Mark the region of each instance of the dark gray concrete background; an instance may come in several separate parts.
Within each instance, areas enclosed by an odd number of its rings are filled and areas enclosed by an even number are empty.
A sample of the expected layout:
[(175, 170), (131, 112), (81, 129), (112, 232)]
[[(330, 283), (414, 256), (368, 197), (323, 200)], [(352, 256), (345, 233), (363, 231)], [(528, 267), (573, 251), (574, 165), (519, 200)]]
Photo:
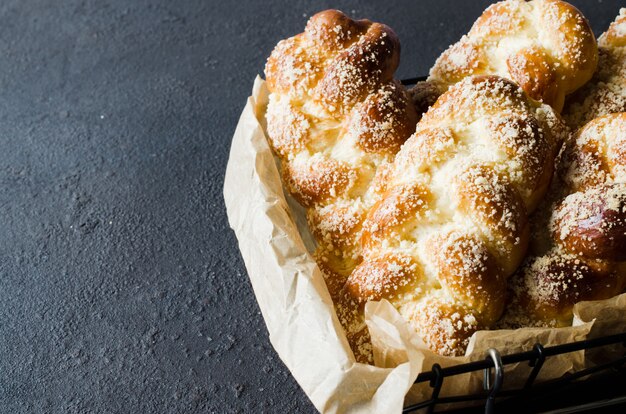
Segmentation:
[[(278, 40), (302, 31), (309, 16), (330, 6), (389, 25), (399, 33), (403, 49), (399, 78), (424, 74), (441, 51), (467, 31), (488, 1), (272, 1), (73, 1), (3, 0), (0, 4), (0, 413), (44, 412), (49, 413), (98, 412), (126, 413), (267, 412), (311, 412), (315, 410), (272, 349), (233, 235), (228, 226), (222, 195), (223, 178), (233, 131), (256, 74), (262, 72), (266, 58)], [(575, 1), (591, 21), (597, 33), (603, 31), (625, 1), (580, 1)]]

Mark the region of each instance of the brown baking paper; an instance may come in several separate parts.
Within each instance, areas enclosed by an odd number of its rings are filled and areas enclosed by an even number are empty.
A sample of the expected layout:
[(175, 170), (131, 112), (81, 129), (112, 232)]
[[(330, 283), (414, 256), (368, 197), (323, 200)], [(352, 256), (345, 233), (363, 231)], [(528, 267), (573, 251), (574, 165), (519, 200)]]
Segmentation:
[[(438, 362), (442, 367), (485, 358), (488, 349), (494, 347), (504, 354), (529, 350), (538, 342), (548, 346), (626, 331), (626, 294), (605, 301), (583, 302), (576, 305), (573, 326), (558, 329), (530, 328), (511, 330), (480, 331), (473, 335), (465, 357), (442, 357), (430, 351), (388, 301), (367, 303), (365, 310), (366, 319), (373, 341), (375, 366), (356, 363), (334, 309), (322, 275), (311, 255), (313, 241), (307, 228), (302, 208), (284, 193), (275, 159), (268, 145), (264, 130), (264, 117), (268, 93), (263, 80), (257, 77), (234, 134), (225, 178), (224, 193), (229, 221), (238, 239), (240, 249), (272, 343), (278, 354), (318, 410), (325, 413), (399, 413), (404, 405), (429, 398), (431, 390), (427, 384), (412, 386), (418, 374)], [(606, 353), (579, 352), (547, 358), (539, 376), (538, 381), (556, 377), (600, 361)], [(445, 378), (441, 395), (452, 395), (478, 391), (482, 389), (482, 373)], [(514, 387), (524, 383), (530, 371), (527, 363), (506, 366), (504, 387)]]

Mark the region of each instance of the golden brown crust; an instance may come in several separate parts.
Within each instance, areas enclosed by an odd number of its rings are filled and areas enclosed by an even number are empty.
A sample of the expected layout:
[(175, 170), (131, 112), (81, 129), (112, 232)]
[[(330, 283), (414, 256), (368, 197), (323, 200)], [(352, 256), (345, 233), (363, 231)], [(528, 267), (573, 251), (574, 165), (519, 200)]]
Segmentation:
[(313, 156), (305, 163), (301, 163), (296, 160), (285, 162), (283, 170), (284, 180), (288, 188), (294, 197), (303, 205), (307, 207), (333, 199), (346, 193), (350, 188), (356, 178), (357, 172), (350, 168), (347, 164), (331, 159)]
[(327, 284), (336, 304), (337, 312), (359, 361), (371, 359), (368, 337), (362, 315), (357, 309), (349, 308), (356, 303), (347, 295), (343, 287), (347, 277), (358, 263), (361, 248), (358, 242), (366, 213), (381, 194), (383, 184), (371, 185), (375, 177), (384, 175), (386, 167), (415, 128), (418, 116), (403, 87), (393, 77), (399, 61), (400, 46), (396, 34), (385, 25), (364, 20), (353, 20), (337, 10), (326, 10), (311, 17), (303, 33), (279, 42), (267, 62), (265, 72), (270, 95), (266, 115), (268, 136), (271, 147), (281, 160), (283, 180), (287, 189), (299, 203), (306, 207), (308, 223), (317, 242), (316, 259), (326, 278)]
[(626, 113), (620, 113), (597, 118), (584, 126), (564, 145), (557, 169), (558, 178), (567, 186), (569, 192), (579, 191), (607, 182), (621, 182), (626, 176)]
[(352, 297), (360, 303), (364, 303), (370, 300), (379, 300), (385, 298), (391, 298), (400, 293), (407, 290), (413, 285), (418, 283), (420, 270), (418, 265), (412, 257), (396, 254), (390, 254), (372, 258), (360, 264), (352, 273), (346, 283), (346, 288)]
[(350, 243), (356, 240), (356, 236), (361, 229), (365, 213), (363, 208), (360, 203), (349, 200), (343, 200), (321, 207), (308, 210), (307, 219), (309, 226), (313, 233), (318, 243), (333, 246), (339, 249), (347, 249), (351, 248)]
[[(408, 104), (405, 91), (398, 83), (394, 82), (381, 87), (377, 92), (366, 97), (362, 104), (357, 107), (348, 127), (348, 131), (355, 131), (357, 146), (366, 153), (395, 155), (405, 141), (414, 131), (416, 121), (415, 112), (411, 109), (405, 114), (397, 113), (396, 104), (402, 102), (406, 108)], [(403, 120), (402, 115), (407, 116)]]
[(538, 214), (534, 242), (537, 255), (529, 257), (526, 263), (512, 279), (511, 290), (513, 303), (508, 309), (501, 325), (505, 327), (515, 327), (526, 324), (537, 325), (562, 326), (571, 324), (573, 306), (577, 301), (606, 299), (619, 293), (626, 287), (626, 112), (597, 118), (583, 127), (564, 145), (557, 164), (557, 175), (548, 200), (542, 206)]
[(409, 221), (414, 224), (422, 218), (431, 207), (432, 197), (427, 188), (419, 183), (406, 183), (392, 188), (385, 193), (382, 197), (372, 208), (360, 239), (364, 250), (372, 249), (383, 240), (391, 237), (394, 233), (398, 235), (398, 230), (401, 226), (410, 225)]
[(512, 79), (516, 81), (532, 98), (549, 103), (553, 103), (561, 99), (558, 95), (559, 92), (557, 79), (558, 75), (554, 67), (549, 63), (550, 57), (540, 48), (536, 46), (531, 47), (519, 50), (518, 52), (509, 56), (506, 61), (507, 67)]
[(512, 278), (511, 289), (513, 293), (512, 302), (509, 306), (510, 312), (505, 315), (500, 325), (505, 328), (515, 328), (523, 326), (567, 326), (572, 324), (572, 309), (575, 303), (585, 300), (594, 300), (611, 297), (620, 293), (625, 288), (623, 273), (625, 269), (612, 263), (585, 259), (573, 254), (569, 254), (559, 250), (553, 250), (543, 256), (534, 258), (525, 266), (521, 269), (519, 274)]
[(457, 301), (464, 304), (475, 312), (486, 325), (490, 325), (500, 317), (504, 304), (505, 271), (501, 268), (485, 242), (477, 236), (453, 232), (447, 234), (435, 236), (427, 248), (434, 259), (440, 281)]
[(626, 183), (613, 183), (592, 188), (582, 192), (577, 192), (568, 196), (558, 205), (553, 217), (553, 239), (565, 250), (589, 259), (599, 259), (611, 261), (626, 261)]
[(509, 276), (517, 267), (525, 254), (529, 239), (529, 230), (527, 217), (528, 213), (520, 195), (519, 190), (512, 186), (506, 179), (501, 177), (488, 167), (470, 169), (463, 173), (455, 180), (459, 203), (458, 208), (459, 212), (477, 225), (481, 235), (492, 251), (504, 273)]
[[(584, 16), (573, 6), (561, 0), (509, 0), (496, 3), (487, 8), (474, 24), (470, 31), (441, 55), (431, 70), (428, 82), (451, 85), (468, 76), (490, 74), (502, 76), (513, 80), (519, 84), (530, 97), (548, 104), (558, 111), (562, 109), (565, 96), (573, 92), (590, 79), (596, 67), (598, 55), (595, 37)], [(421, 94), (424, 100), (431, 102), (441, 87), (430, 88), (431, 94)], [(430, 89), (422, 85), (421, 90)]]
[(605, 33), (598, 38), (599, 58), (597, 68), (591, 81), (567, 99), (563, 112), (564, 118), (572, 128), (580, 128), (591, 120), (607, 114), (626, 111), (626, 8), (622, 8), (618, 16)]
[(324, 75), (317, 84), (313, 92), (313, 97), (322, 102), (329, 108), (336, 108), (341, 112), (348, 113), (350, 108), (374, 91), (382, 84), (391, 81), (399, 62), (399, 42), (393, 31), (386, 26), (376, 23), (372, 23), (360, 39), (344, 50), (340, 51), (333, 61), (326, 69)]
[(425, 300), (422, 306), (410, 309), (405, 314), (413, 323), (418, 333), (428, 347), (443, 355), (458, 356), (463, 355), (469, 343), (470, 338), (476, 331), (487, 328), (480, 323), (480, 319), (473, 309), (460, 303), (451, 301), (444, 298), (432, 297)]
[(357, 300), (388, 299), (435, 351), (448, 355), (463, 355), (470, 336), (476, 329), (488, 327), (500, 317), (505, 301), (506, 279), (522, 260), (528, 241), (528, 215), (546, 187), (543, 170), (551, 168), (564, 128), (550, 107), (531, 100), (514, 82), (495, 76), (469, 77), (454, 85), (438, 99), (418, 124), (414, 135), (408, 139), (385, 175), (384, 193), (368, 213), (362, 228), (363, 260), (347, 279), (346, 290)]

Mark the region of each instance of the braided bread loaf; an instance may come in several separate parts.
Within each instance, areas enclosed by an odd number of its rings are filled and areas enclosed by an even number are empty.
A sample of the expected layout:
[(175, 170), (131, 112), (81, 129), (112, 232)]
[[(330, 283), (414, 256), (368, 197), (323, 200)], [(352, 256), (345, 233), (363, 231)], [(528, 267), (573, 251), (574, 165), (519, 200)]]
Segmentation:
[(619, 15), (606, 32), (598, 38), (599, 54), (598, 67), (591, 81), (573, 94), (567, 99), (563, 114), (565, 120), (573, 128), (579, 128), (591, 120), (607, 114), (626, 111), (626, 8), (622, 8)]
[(557, 170), (549, 199), (533, 220), (536, 228), (533, 243), (534, 254), (514, 276), (511, 283), (512, 303), (501, 324), (506, 327), (513, 327), (533, 325), (546, 326), (563, 326), (571, 324), (573, 306), (577, 301), (606, 299), (622, 292), (626, 286), (626, 113), (618, 113), (595, 119), (578, 131), (564, 146), (558, 160)]
[(451, 85), (468, 76), (490, 74), (502, 76), (516, 81), (530, 97), (550, 105), (559, 112), (562, 108), (565, 96), (580, 87), (591, 78), (597, 64), (597, 47), (593, 33), (583, 15), (574, 6), (559, 0), (509, 0), (496, 3), (487, 8), (474, 24), (469, 33), (447, 49), (438, 59), (432, 68), (428, 80), (417, 85), (412, 91), (417, 107), (422, 110), (433, 104), (437, 96)]
[(527, 215), (535, 208), (549, 184), (555, 155), (563, 133), (563, 126), (552, 108), (528, 98), (521, 88), (509, 80), (495, 76), (467, 77), (443, 94), (418, 123), (416, 132), (405, 144), (377, 187), (384, 194), (368, 213), (362, 232), (363, 260), (351, 274), (346, 284), (347, 291), (360, 303), (387, 298), (415, 328), (431, 349), (446, 355), (462, 355), (473, 332), (491, 326), (501, 315), (505, 302), (506, 278), (513, 273), (525, 254), (529, 235)]
[[(343, 284), (361, 256), (358, 237), (365, 214), (374, 202), (376, 193), (370, 184), (381, 167), (389, 163), (407, 138), (414, 132), (417, 115), (403, 88), (393, 77), (399, 62), (400, 46), (398, 38), (388, 26), (366, 20), (353, 20), (337, 10), (326, 10), (311, 17), (304, 32), (278, 43), (268, 60), (265, 71), (270, 94), (266, 117), (270, 145), (281, 160), (283, 179), (289, 191), (299, 203), (306, 207), (309, 226), (317, 242), (316, 259), (323, 272), (343, 325), (365, 326), (352, 305), (341, 305), (348, 299), (342, 292)], [(353, 348), (368, 347), (367, 335), (348, 335)], [(357, 355), (367, 355), (366, 350)]]

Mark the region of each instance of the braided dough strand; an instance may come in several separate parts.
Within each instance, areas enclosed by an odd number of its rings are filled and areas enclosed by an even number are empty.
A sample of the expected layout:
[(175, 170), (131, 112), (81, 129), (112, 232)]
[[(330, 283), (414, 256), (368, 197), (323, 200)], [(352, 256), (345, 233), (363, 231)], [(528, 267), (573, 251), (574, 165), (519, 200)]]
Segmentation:
[(304, 32), (278, 43), (268, 60), (265, 71), (270, 94), (266, 115), (269, 143), (280, 159), (284, 183), (291, 195), (306, 208), (309, 227), (317, 242), (316, 259), (326, 278), (327, 285), (336, 305), (338, 317), (348, 332), (348, 338), (360, 361), (370, 361), (368, 334), (363, 331), (364, 323), (355, 305), (342, 289), (346, 279), (358, 262), (360, 255), (359, 236), (366, 213), (376, 200), (377, 192), (372, 183), (376, 176), (381, 175), (407, 138), (414, 132), (417, 115), (402, 86), (392, 77), (399, 63), (400, 45), (396, 34), (385, 25), (364, 20), (353, 20), (337, 10), (327, 10), (311, 17)]
[(562, 109), (565, 97), (586, 83), (591, 77), (596, 67), (598, 51), (594, 35), (586, 19), (575, 7), (561, 0), (506, 0), (494, 4), (487, 8), (474, 24), (468, 34), (451, 46), (437, 59), (426, 82), (418, 85), (411, 92), (418, 108), (423, 108), (432, 104), (437, 97), (451, 85), (469, 76), (490, 74), (505, 77), (518, 83), (529, 96), (550, 105), (558, 112)]
[(495, 76), (468, 77), (449, 89), (421, 119), (414, 134), (401, 149), (379, 189), (383, 194), (367, 215), (362, 231), (363, 260), (350, 275), (345, 287), (356, 301), (388, 299), (413, 326), (431, 348), (444, 355), (462, 355), (472, 333), (492, 325), (500, 316), (504, 308), (506, 279), (517, 267), (525, 254), (529, 235), (527, 215), (532, 211), (547, 188), (555, 155), (563, 133), (563, 126), (551, 108), (528, 98), (521, 88), (509, 80)]
[(617, 113), (595, 119), (579, 130), (564, 146), (559, 157), (555, 182), (548, 200), (542, 207), (537, 218), (533, 249), (535, 253), (512, 279), (511, 290), (513, 302), (500, 325), (507, 327), (514, 327), (528, 325), (551, 326), (565, 326), (571, 324), (573, 305), (579, 301), (604, 299), (617, 295), (626, 288), (626, 113)]
[(626, 111), (626, 8), (622, 8), (619, 15), (606, 32), (601, 35), (598, 40), (599, 54), (598, 66), (592, 80), (568, 98), (563, 112), (564, 118), (572, 128), (578, 129), (593, 119), (608, 114)]

